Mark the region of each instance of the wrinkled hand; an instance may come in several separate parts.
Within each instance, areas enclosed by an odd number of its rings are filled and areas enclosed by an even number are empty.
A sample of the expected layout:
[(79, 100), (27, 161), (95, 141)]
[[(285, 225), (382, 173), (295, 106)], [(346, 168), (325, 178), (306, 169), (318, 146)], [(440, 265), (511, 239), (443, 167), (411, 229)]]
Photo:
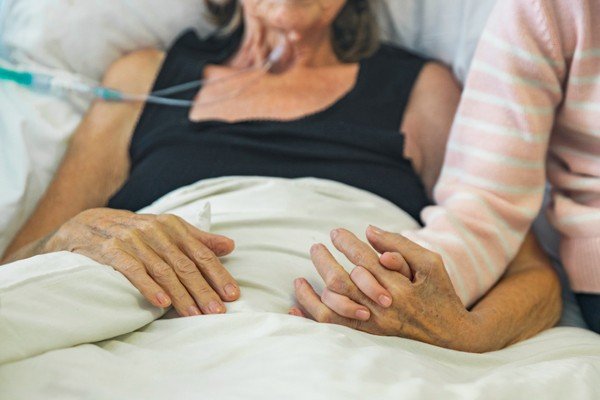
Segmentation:
[(445, 269), (441, 257), (396, 234), (386, 232), (370, 226), (367, 232), (367, 238), (371, 246), (361, 241), (351, 233), (342, 229), (334, 230), (331, 235), (334, 246), (356, 266), (349, 275), (323, 244), (316, 244), (311, 249), (311, 259), (327, 286), (320, 297), (305, 279), (296, 279), (295, 284), (296, 298), (301, 308), (291, 308), (290, 315), (308, 316), (319, 322), (339, 324), (377, 335), (398, 336), (458, 350), (469, 350), (477, 332), (475, 319), (465, 308), (456, 293)]
[(125, 211), (101, 208), (84, 211), (64, 224), (49, 240), (49, 245), (53, 251), (65, 250), (81, 254), (103, 264), (109, 265), (121, 273), (155, 306), (165, 308), (172, 304), (180, 316), (191, 316), (226, 312), (222, 301), (233, 301), (239, 298), (239, 286), (217, 258), (231, 253), (235, 247), (233, 241), (225, 237), (200, 231), (180, 218), (172, 215), (140, 215)]

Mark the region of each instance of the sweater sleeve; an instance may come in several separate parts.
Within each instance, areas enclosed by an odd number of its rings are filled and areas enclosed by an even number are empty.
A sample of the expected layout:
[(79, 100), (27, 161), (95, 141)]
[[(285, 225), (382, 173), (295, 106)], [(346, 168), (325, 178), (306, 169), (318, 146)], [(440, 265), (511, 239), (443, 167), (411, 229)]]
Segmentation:
[(600, 23), (600, 2), (593, 0), (572, 0), (567, 3), (559, 0), (552, 0), (556, 5), (556, 17), (561, 27), (576, 26), (570, 30), (562, 28), (562, 43), (568, 54), (569, 70), (564, 99), (558, 111), (548, 159), (547, 172), (553, 189), (552, 200), (549, 210), (549, 219), (561, 234), (560, 255), (568, 274), (572, 290), (581, 293), (600, 293)]
[(515, 256), (541, 205), (546, 182), (545, 160), (557, 108), (563, 96), (562, 88), (567, 68), (557, 32), (542, 1), (530, 0), (502, 0), (497, 3), (478, 47), (450, 137), (443, 169), (434, 193), (436, 205), (425, 209), (421, 215), (425, 225), (421, 230), (402, 233), (408, 238), (441, 255), (457, 292), (465, 305), (470, 306), (489, 290), (503, 274), (508, 264)]

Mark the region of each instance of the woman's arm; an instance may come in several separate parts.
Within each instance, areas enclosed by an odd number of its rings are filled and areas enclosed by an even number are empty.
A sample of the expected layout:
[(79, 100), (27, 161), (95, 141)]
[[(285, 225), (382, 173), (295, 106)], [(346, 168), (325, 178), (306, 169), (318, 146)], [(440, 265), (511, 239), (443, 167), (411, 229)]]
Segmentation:
[[(239, 286), (217, 258), (233, 252), (234, 242), (227, 238), (200, 231), (179, 218), (171, 215), (141, 215), (125, 211), (103, 208), (112, 194), (121, 186), (127, 177), (129, 168), (128, 150), (130, 139), (142, 107), (142, 103), (111, 103), (97, 102), (90, 109), (74, 136), (59, 171), (35, 211), (6, 252), (3, 262), (13, 261), (48, 252), (69, 251), (85, 255), (122, 273), (153, 305), (164, 308), (172, 304), (181, 316), (222, 313), (226, 310), (222, 300), (233, 301), (239, 297)], [(153, 50), (135, 52), (119, 60), (109, 70), (103, 83), (107, 86), (134, 93), (148, 92), (164, 55)]]
[[(128, 148), (132, 132), (142, 108), (142, 103), (117, 103), (95, 102), (89, 110), (73, 136), (65, 156), (52, 182), (33, 213), (6, 250), (3, 261), (26, 258), (43, 252), (49, 234), (55, 231), (64, 223), (84, 210), (105, 206), (110, 198), (123, 183), (127, 177), (129, 166)], [(149, 90), (163, 55), (156, 50), (146, 50), (134, 53), (119, 60), (110, 67), (103, 81), (106, 86), (137, 93), (144, 93)]]
[[(504, 277), (471, 311), (465, 309), (452, 284), (439, 255), (428, 251), (401, 236), (372, 227), (367, 230), (367, 237), (371, 245), (380, 255), (349, 232), (340, 229), (332, 232), (332, 240), (335, 247), (357, 266), (349, 275), (323, 245), (315, 245), (311, 251), (312, 260), (327, 286), (319, 297), (308, 282), (302, 279), (296, 281), (296, 294), (299, 304), (305, 310), (291, 309), (292, 314), (310, 316), (320, 322), (336, 323), (375, 334), (408, 338), (452, 349), (478, 353), (498, 350), (517, 342), (531, 337), (545, 329), (552, 327), (559, 320), (561, 309), (560, 283), (548, 260), (530, 234)], [(386, 303), (385, 296), (393, 300)]]
[(534, 236), (530, 233), (527, 237), (519, 252), (500, 281), (471, 309), (471, 314), (478, 320), (476, 336), (480, 340), (473, 340), (474, 348), (485, 351), (496, 350), (529, 338), (544, 330), (552, 327), (559, 321), (562, 310), (562, 303), (560, 282), (550, 263), (548, 258), (538, 244)]
[(413, 167), (421, 179), (430, 198), (433, 198), (433, 189), (439, 177), (444, 160), (448, 138), (461, 96), (461, 88), (449, 69), (438, 63), (430, 62), (424, 66), (415, 84), (408, 103), (400, 130), (405, 136), (405, 156), (412, 160)]

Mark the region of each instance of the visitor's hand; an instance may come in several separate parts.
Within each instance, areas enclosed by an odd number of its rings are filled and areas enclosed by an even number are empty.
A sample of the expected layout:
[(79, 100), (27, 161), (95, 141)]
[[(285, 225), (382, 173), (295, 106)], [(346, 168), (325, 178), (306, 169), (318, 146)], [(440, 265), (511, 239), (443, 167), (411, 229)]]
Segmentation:
[(125, 211), (101, 208), (84, 211), (64, 224), (48, 241), (49, 251), (65, 250), (84, 255), (98, 262), (111, 266), (122, 274), (155, 306), (165, 308), (172, 305), (181, 316), (222, 313), (226, 311), (223, 301), (233, 301), (239, 298), (240, 293), (239, 286), (217, 258), (232, 253), (235, 242), (225, 237), (203, 232), (178, 217), (171, 215), (140, 215)]
[(334, 230), (331, 235), (333, 245), (356, 266), (349, 275), (323, 244), (314, 245), (311, 250), (311, 259), (326, 285), (320, 297), (305, 279), (296, 279), (295, 284), (297, 300), (301, 308), (291, 308), (290, 315), (307, 316), (319, 322), (339, 324), (377, 335), (396, 336), (412, 339), (443, 347), (467, 351), (473, 347), (477, 331), (475, 317), (466, 310), (453, 287), (440, 256), (421, 247), (401, 236), (371, 227), (367, 230), (367, 237), (372, 247), (361, 241), (351, 233), (342, 229)]

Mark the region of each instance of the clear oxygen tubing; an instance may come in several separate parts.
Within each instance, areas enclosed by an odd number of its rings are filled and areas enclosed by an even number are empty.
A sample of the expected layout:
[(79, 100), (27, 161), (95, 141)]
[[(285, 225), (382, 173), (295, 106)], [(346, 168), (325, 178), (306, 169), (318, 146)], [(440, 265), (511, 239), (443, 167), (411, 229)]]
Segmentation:
[[(229, 81), (249, 72), (260, 71), (260, 76), (269, 71), (282, 59), (286, 50), (286, 43), (282, 42), (273, 49), (263, 64), (242, 69), (226, 76), (210, 79), (203, 79), (189, 82), (153, 92), (149, 94), (138, 94), (128, 93), (96, 84), (89, 84), (77, 79), (60, 77), (53, 75), (0, 67), (0, 81), (9, 81), (37, 92), (55, 95), (61, 95), (65, 93), (77, 93), (86, 95), (109, 102), (142, 102), (167, 106), (180, 107), (190, 107), (199, 103), (199, 101), (175, 99), (167, 97), (192, 89)], [(201, 103), (206, 104), (228, 100), (237, 96), (255, 81), (251, 80), (245, 85), (223, 97), (209, 102)]]

